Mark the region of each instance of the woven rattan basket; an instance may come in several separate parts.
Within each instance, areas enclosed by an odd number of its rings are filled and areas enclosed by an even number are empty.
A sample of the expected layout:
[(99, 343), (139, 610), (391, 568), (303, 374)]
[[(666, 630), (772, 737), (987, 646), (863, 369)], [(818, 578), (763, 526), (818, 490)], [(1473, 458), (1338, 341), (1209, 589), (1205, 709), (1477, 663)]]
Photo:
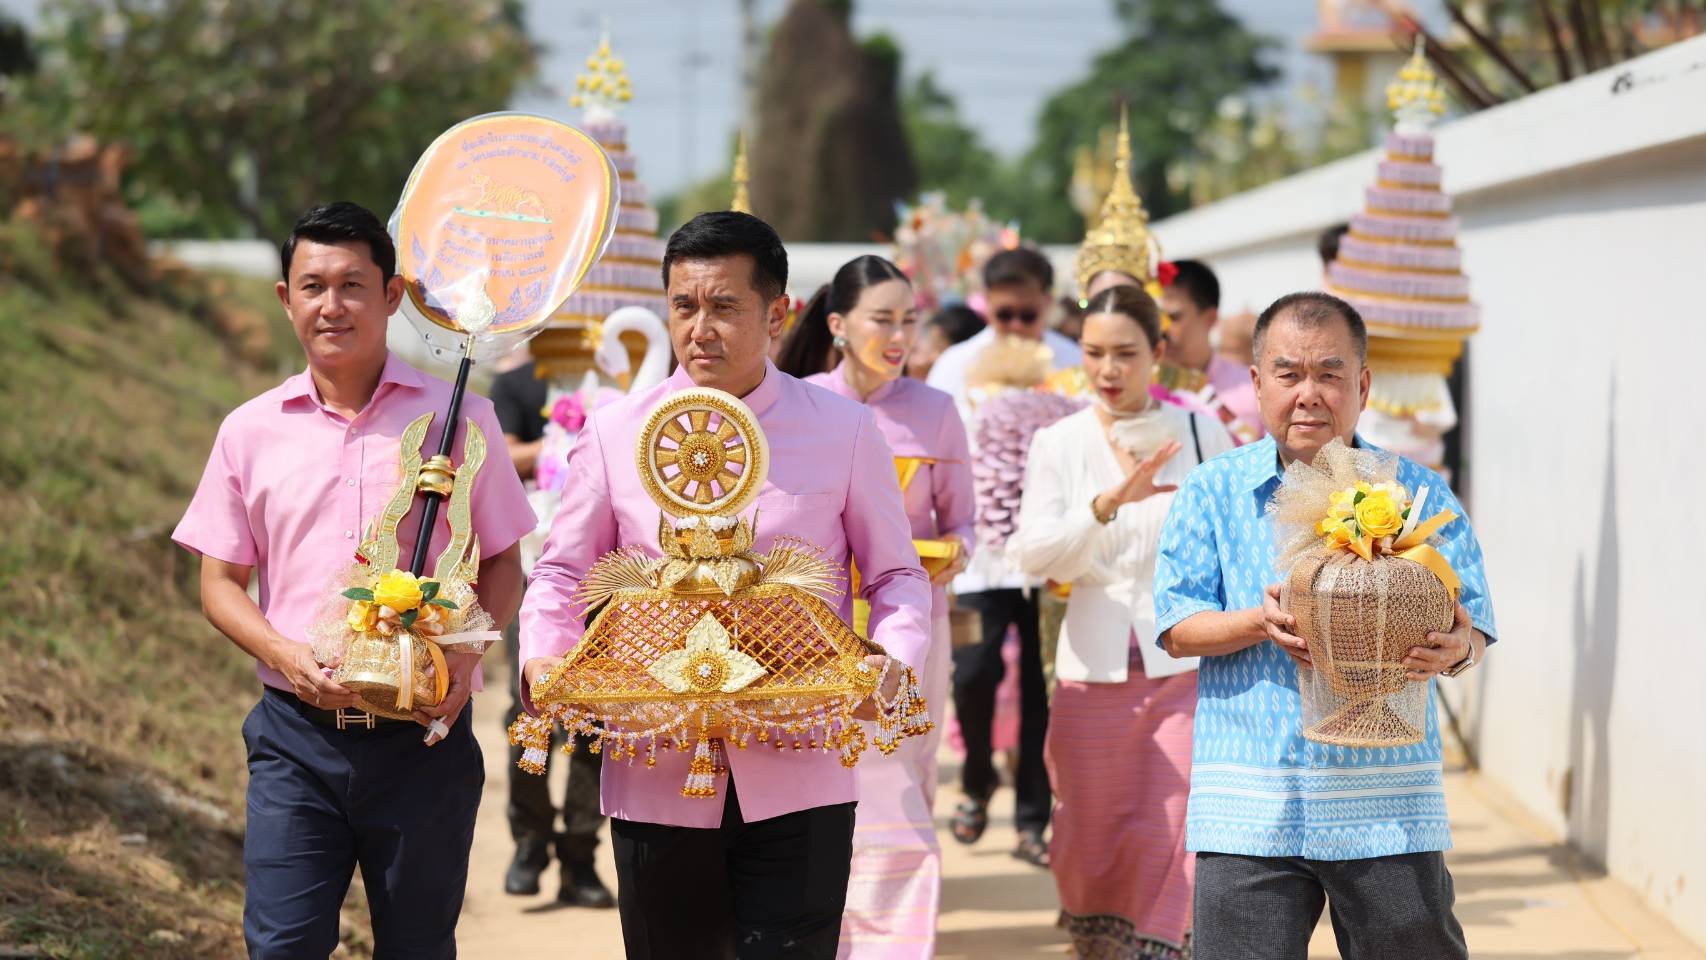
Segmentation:
[(1427, 646), (1426, 634), (1451, 630), (1455, 600), (1444, 584), (1424, 566), (1402, 558), (1383, 556), (1367, 561), (1340, 550), (1312, 555), (1294, 564), (1282, 590), (1282, 607), (1297, 619), (1296, 634), (1307, 641), (1313, 667), (1300, 667), (1299, 678), (1305, 737), (1317, 742), (1354, 747), (1391, 747), (1419, 742), (1426, 732), (1428, 684), (1407, 680), (1403, 660), (1411, 646)]

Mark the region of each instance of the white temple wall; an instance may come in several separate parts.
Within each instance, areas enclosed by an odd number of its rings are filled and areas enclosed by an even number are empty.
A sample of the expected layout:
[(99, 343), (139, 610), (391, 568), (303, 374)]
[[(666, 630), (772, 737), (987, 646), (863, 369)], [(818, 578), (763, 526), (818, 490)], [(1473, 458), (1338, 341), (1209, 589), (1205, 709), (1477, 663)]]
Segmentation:
[[(1608, 868), (1699, 943), (1706, 944), (1706, 622), (1706, 551), (1706, 427), (1700, 391), (1706, 374), (1706, 39), (1696, 39), (1534, 97), (1443, 126), (1435, 153), (1464, 224), (1460, 243), (1485, 327), (1470, 341), (1465, 422), (1466, 503), (1482, 541), (1501, 634), (1485, 666), (1443, 687), (1461, 715), (1482, 769), (1543, 822)], [(1166, 256), (1205, 258), (1222, 278), (1223, 309), (1260, 308), (1286, 292), (1320, 285), (1315, 235), (1359, 209), (1377, 157), (1373, 151), (1160, 223), (1156, 228)]]

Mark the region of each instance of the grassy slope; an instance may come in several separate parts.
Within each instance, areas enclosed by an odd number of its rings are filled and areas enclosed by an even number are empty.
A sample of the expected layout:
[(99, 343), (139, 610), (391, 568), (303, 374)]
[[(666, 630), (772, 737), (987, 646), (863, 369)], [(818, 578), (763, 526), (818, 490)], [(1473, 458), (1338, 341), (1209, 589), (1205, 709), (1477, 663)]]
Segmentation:
[[(240, 957), (243, 756), (238, 727), (256, 692), (251, 663), (208, 627), (199, 614), (195, 562), (168, 541), (195, 486), (219, 421), (230, 408), (271, 385), (294, 359), (295, 343), (271, 311), (240, 336), (208, 310), (210, 293), (200, 281), (170, 284), (178, 293), (139, 298), (109, 276), (68, 273), (48, 259), (31, 237), (0, 223), (0, 341), (5, 353), (0, 444), (0, 812), (0, 946), (33, 945), (51, 957)], [(258, 308), (270, 294), (265, 284), (229, 282), (211, 295)]]

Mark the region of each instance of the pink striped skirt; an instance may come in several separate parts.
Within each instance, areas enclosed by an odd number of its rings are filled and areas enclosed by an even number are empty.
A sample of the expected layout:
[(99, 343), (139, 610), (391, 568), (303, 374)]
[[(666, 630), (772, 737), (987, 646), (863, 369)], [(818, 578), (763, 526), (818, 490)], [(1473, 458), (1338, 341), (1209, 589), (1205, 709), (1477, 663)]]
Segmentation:
[(1061, 680), (1053, 700), (1045, 755), (1056, 798), (1050, 854), (1062, 907), (1060, 923), (1072, 936), (1075, 957), (1108, 960), (1179, 957), (1190, 925), (1194, 859), (1183, 850), (1197, 684), (1195, 672), (1149, 680), (1135, 655), (1127, 681), (1117, 684), (1093, 684)]

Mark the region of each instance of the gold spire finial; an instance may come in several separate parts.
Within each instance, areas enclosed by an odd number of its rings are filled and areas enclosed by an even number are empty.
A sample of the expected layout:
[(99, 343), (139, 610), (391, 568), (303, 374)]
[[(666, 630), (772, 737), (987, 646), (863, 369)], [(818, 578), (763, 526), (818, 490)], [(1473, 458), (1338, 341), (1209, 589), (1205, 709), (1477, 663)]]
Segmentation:
[(1130, 142), (1128, 128), (1128, 107), (1123, 103), (1121, 104), (1119, 125), (1115, 151), (1116, 170), (1123, 175), (1128, 175), (1131, 158)]
[(1413, 54), (1386, 88), (1388, 108), (1393, 112), (1399, 127), (1408, 131), (1424, 130), (1444, 112), (1445, 104), (1444, 94), (1435, 72), (1426, 58), (1424, 37), (1418, 33)]
[(1130, 168), (1132, 156), (1125, 108), (1122, 104), (1119, 129), (1115, 144), (1112, 182), (1094, 226), (1088, 230), (1078, 252), (1077, 277), (1080, 298), (1085, 297), (1091, 279), (1102, 271), (1113, 270), (1130, 275), (1147, 287), (1151, 285), (1159, 252), (1148, 229), (1148, 216), (1133, 185)]
[(738, 135), (737, 147), (732, 178), (734, 192), (730, 207), (732, 211), (752, 214), (748, 185), (749, 179), (746, 135), (743, 129)]
[(586, 72), (576, 74), (575, 91), (568, 100), (572, 108), (586, 108), (589, 116), (600, 113), (614, 114), (621, 104), (629, 102), (632, 97), (630, 81), (625, 69), (625, 62), (613, 54), (609, 36), (608, 18), (601, 28), (600, 42), (597, 49), (586, 61)]

